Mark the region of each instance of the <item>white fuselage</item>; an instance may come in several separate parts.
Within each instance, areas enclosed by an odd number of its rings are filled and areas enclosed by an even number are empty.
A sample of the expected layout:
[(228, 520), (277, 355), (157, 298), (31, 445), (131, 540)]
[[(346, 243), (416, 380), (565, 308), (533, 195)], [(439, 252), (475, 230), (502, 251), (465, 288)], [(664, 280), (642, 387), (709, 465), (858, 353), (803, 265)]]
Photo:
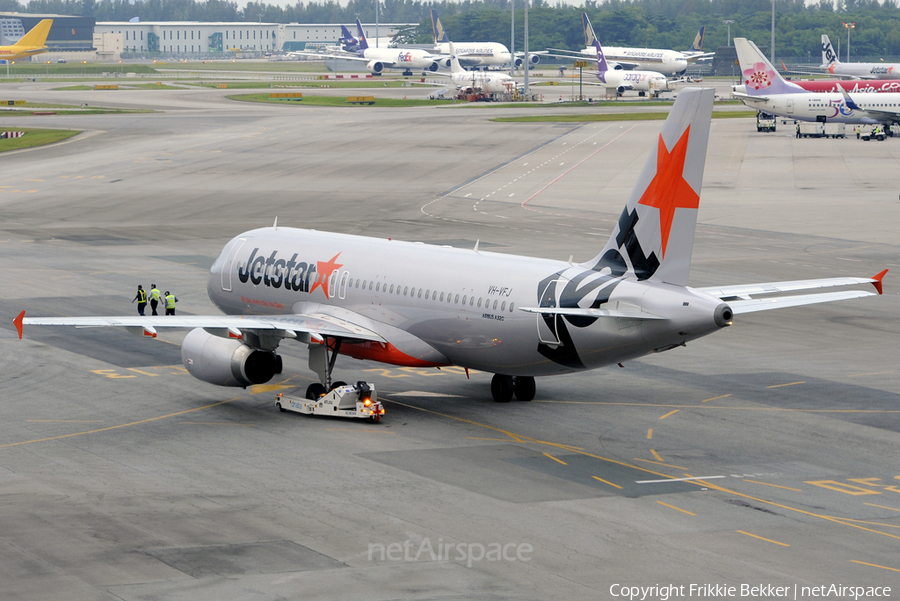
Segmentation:
[(833, 75), (838, 76), (852, 77), (864, 79), (900, 79), (900, 64), (884, 63), (835, 63), (826, 68), (828, 72)]
[(385, 67), (392, 68), (399, 68), (411, 70), (430, 70), (435, 62), (430, 53), (424, 50), (418, 49), (376, 48), (369, 47), (367, 49), (359, 51), (360, 56), (370, 61), (376, 61), (384, 64)]
[(510, 92), (518, 85), (515, 79), (501, 72), (496, 72), (476, 71), (469, 71), (455, 72), (451, 74), (451, 82), (460, 90), (467, 90), (478, 91), (489, 94), (500, 94)]
[[(248, 231), (228, 243), (212, 267), (207, 287), (211, 300), (226, 314), (326, 314), (377, 332), (391, 343), (345, 343), (340, 353), (399, 365), (430, 366), (453, 364), (491, 372), (513, 375), (551, 375), (593, 368), (663, 349), (717, 330), (712, 314), (722, 301), (689, 288), (627, 279), (566, 262), (431, 245), (279, 227)], [(640, 310), (667, 317), (648, 322), (637, 319), (551, 316), (520, 311), (528, 307), (601, 307)]]
[(853, 94), (852, 99), (863, 111), (848, 108), (841, 93), (805, 93), (771, 94), (766, 101), (758, 100), (742, 99), (747, 106), (785, 118), (803, 121), (821, 121), (851, 124), (874, 124), (883, 122), (868, 114), (865, 109), (876, 111), (883, 109), (900, 112), (900, 93), (881, 92)]
[[(459, 60), (467, 65), (490, 66), (498, 66), (510, 64), (511, 54), (504, 44), (493, 42), (454, 42), (455, 53)], [(437, 43), (434, 51), (443, 55), (450, 55), (449, 43)]]
[[(611, 47), (603, 46), (603, 51), (607, 61), (635, 64), (637, 69), (656, 72), (669, 76), (682, 73), (688, 67), (688, 59), (683, 53), (672, 50), (642, 49), (636, 48)], [(595, 58), (597, 50), (593, 47), (581, 49), (581, 54)]]
[(605, 85), (610, 88), (621, 88), (633, 90), (651, 92), (655, 93), (664, 90), (668, 90), (668, 81), (666, 77), (660, 73), (651, 71), (631, 70), (609, 70), (598, 75), (601, 85)]

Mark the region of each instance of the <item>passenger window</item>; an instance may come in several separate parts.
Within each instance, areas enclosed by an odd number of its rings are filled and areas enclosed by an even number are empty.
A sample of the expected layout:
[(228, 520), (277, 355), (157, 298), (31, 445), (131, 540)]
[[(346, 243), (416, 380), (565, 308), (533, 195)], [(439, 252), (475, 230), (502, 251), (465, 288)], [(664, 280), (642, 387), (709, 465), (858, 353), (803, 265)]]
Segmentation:
[(474, 306), (475, 297), (474, 299), (474, 297), (475, 296), (471, 297), (469, 302), (470, 306)]
[(460, 298), (458, 293), (455, 297), (454, 303), (458, 304)]
[(503, 301), (501, 305), (501, 311), (505, 311), (506, 307), (506, 301)]
[[(418, 298), (422, 298), (422, 291), (423, 290), (419, 289), (418, 294)], [(427, 294), (426, 297), (427, 299)]]
[(482, 305), (482, 298), (479, 298), (478, 301), (477, 306), (480, 308)]
[[(404, 287), (403, 294), (405, 296), (407, 296), (409, 289), (408, 287)], [(399, 291), (399, 288), (398, 289)]]
[(496, 300), (494, 300), (493, 305), (493, 310), (496, 310), (497, 308), (498, 301)]
[(514, 309), (514, 303), (510, 303), (509, 310), (512, 313)]
[(392, 294), (394, 290), (394, 285), (391, 285), (390, 288), (390, 293)]
[(379, 283), (377, 284), (376, 285), (376, 292), (380, 291), (380, 283)]
[(462, 304), (465, 305), (467, 301), (467, 296), (464, 295), (462, 299)]
[(444, 299), (444, 294), (445, 293), (441, 292), (440, 297), (440, 298), (441, 303)]
[(426, 290), (425, 294), (425, 298), (426, 300), (430, 298), (430, 290)]

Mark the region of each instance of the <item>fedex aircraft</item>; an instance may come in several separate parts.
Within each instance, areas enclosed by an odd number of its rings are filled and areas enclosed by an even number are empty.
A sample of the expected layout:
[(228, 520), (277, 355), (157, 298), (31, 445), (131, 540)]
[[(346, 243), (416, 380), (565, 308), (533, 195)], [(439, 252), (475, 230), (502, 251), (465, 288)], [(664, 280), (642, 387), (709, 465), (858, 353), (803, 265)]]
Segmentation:
[(338, 41), (342, 49), (347, 52), (357, 52), (359, 48), (359, 40), (352, 35), (346, 26), (340, 24), (341, 30), (341, 36)]
[[(455, 51), (450, 49), (450, 39), (439, 18), (436, 10), (431, 8), (431, 14), (435, 46), (434, 51), (442, 55), (442, 66), (450, 67), (450, 55), (455, 54), (462, 65), (470, 67), (489, 67), (494, 66), (498, 67), (509, 64), (513, 57), (505, 45), (495, 42), (454, 42)], [(533, 64), (539, 63), (539, 55), (531, 52), (529, 61)], [(522, 60), (517, 58), (516, 67), (521, 66)]]
[(786, 118), (804, 121), (833, 122), (855, 124), (883, 124), (900, 123), (900, 93), (892, 92), (848, 94), (841, 84), (836, 84), (840, 91), (836, 93), (816, 93), (805, 90), (796, 83), (784, 80), (753, 42), (743, 38), (734, 38), (743, 80), (743, 91), (736, 89), (732, 94), (752, 108)]
[(821, 38), (822, 64), (821, 68), (827, 69), (832, 75), (864, 79), (900, 79), (900, 64), (892, 63), (844, 63), (840, 62), (827, 35), (823, 34)]
[(23, 58), (27, 58), (34, 55), (47, 52), (46, 40), (49, 34), (53, 21), (52, 19), (43, 19), (14, 44), (0, 46), (0, 60), (13, 60)]
[(715, 90), (686, 88), (677, 98), (607, 244), (590, 260), (580, 263), (511, 255), (465, 249), (273, 226), (244, 232), (227, 243), (211, 268), (206, 287), (211, 300), (225, 314), (204, 316), (52, 317), (25, 318), (24, 310), (14, 321), (21, 338), (24, 325), (119, 326), (151, 338), (163, 327), (192, 328), (182, 343), (183, 366), (198, 379), (225, 387), (265, 383), (283, 369), (277, 349), (285, 341), (309, 345), (309, 365), (322, 382), (311, 385), (306, 394), (315, 399), (330, 386), (337, 356), (343, 355), (401, 366), (435, 367), (453, 365), (494, 373), (490, 389), (496, 402), (533, 399), (536, 377), (593, 369), (676, 348), (731, 325), (736, 316), (756, 311), (872, 296), (875, 291), (839, 288), (872, 284), (880, 295), (885, 271), (869, 278), (848, 277), (694, 288), (687, 285)]
[(343, 60), (364, 61), (369, 71), (376, 75), (382, 74), (385, 69), (403, 69), (403, 75), (412, 75), (413, 70), (435, 72), (439, 67), (437, 60), (441, 58), (421, 49), (369, 48), (359, 19), (356, 20), (358, 43), (357, 53), (337, 54), (329, 54), (302, 52), (291, 53), (297, 56), (324, 58), (339, 58)]
[(615, 89), (617, 95), (621, 95), (626, 90), (637, 90), (640, 96), (644, 96), (648, 92), (655, 96), (660, 92), (668, 89), (668, 81), (666, 76), (654, 71), (632, 70), (615, 70), (609, 68), (604, 52), (599, 41), (596, 36), (586, 13), (582, 13), (583, 23), (585, 34), (594, 47), (598, 66), (597, 76), (601, 85), (608, 89)]

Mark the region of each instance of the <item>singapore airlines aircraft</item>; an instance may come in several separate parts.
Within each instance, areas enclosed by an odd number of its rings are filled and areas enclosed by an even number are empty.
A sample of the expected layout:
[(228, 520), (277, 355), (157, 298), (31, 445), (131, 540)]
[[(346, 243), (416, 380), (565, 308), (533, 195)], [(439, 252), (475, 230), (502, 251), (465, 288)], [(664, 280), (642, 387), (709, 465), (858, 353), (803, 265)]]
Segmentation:
[(357, 27), (358, 47), (356, 52), (343, 54), (335, 53), (328, 54), (303, 52), (293, 52), (292, 55), (306, 57), (327, 58), (367, 62), (366, 68), (372, 73), (379, 76), (386, 69), (403, 69), (403, 75), (412, 75), (413, 70), (425, 72), (436, 72), (439, 67), (438, 61), (441, 57), (420, 49), (374, 48), (369, 47), (359, 19), (355, 22)]
[(858, 289), (785, 295), (781, 293), (873, 284), (880, 295), (885, 271), (871, 278), (849, 277), (699, 288), (687, 286), (714, 95), (713, 89), (687, 88), (680, 92), (608, 242), (595, 257), (581, 264), (520, 256), (465, 249), (273, 226), (244, 232), (228, 242), (210, 270), (207, 286), (210, 299), (226, 314), (217, 316), (24, 318), (24, 311), (14, 320), (21, 338), (23, 325), (120, 326), (152, 338), (163, 327), (193, 328), (181, 345), (184, 367), (199, 380), (228, 387), (264, 383), (282, 370), (277, 348), (284, 339), (310, 345), (310, 366), (322, 380), (306, 392), (312, 398), (326, 390), (338, 354), (397, 365), (427, 367), (455, 365), (494, 373), (490, 388), (495, 401), (530, 400), (536, 395), (534, 377), (588, 370), (676, 348), (731, 325), (736, 314), (869, 296), (876, 292)]
[[(481, 92), (487, 94), (495, 94), (510, 93), (519, 86), (513, 77), (501, 72), (474, 71), (466, 71), (461, 65), (455, 52), (455, 45), (452, 41), (449, 45), (451, 70), (449, 76), (452, 83), (461, 91)], [(437, 73), (443, 77), (446, 73)]]
[(29, 57), (38, 54), (47, 52), (46, 40), (50, 31), (53, 21), (52, 19), (43, 19), (13, 45), (8, 45), (0, 46), (0, 60), (12, 60)]
[(752, 108), (785, 118), (803, 121), (833, 122), (855, 124), (883, 124), (900, 123), (900, 92), (857, 93), (851, 97), (838, 83), (839, 93), (815, 93), (807, 91), (795, 83), (784, 80), (753, 42), (743, 38), (733, 38), (742, 73), (743, 87), (735, 86), (733, 95)]
[(844, 63), (840, 62), (829, 39), (828, 35), (822, 34), (821, 39), (822, 63), (821, 68), (827, 69), (832, 75), (850, 78), (871, 79), (900, 79), (900, 64), (892, 63)]

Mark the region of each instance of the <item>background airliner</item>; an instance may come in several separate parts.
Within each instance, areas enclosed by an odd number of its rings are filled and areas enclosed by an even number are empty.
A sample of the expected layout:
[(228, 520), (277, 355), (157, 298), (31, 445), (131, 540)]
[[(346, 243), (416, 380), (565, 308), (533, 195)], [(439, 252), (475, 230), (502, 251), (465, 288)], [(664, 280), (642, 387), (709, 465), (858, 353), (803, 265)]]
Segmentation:
[(879, 62), (880, 63), (844, 63), (840, 62), (829, 39), (828, 35), (822, 34), (821, 39), (822, 61), (821, 67), (833, 75), (851, 78), (870, 79), (900, 79), (900, 64)]
[[(468, 71), (463, 68), (454, 52), (456, 44), (452, 42), (448, 44), (450, 54), (450, 71), (449, 75), (451, 83), (460, 91), (481, 92), (487, 94), (497, 94), (508, 93), (519, 87), (514, 78), (500, 71), (484, 71), (476, 70)], [(444, 73), (436, 73), (440, 76), (447, 75)]]
[(331, 384), (335, 359), (340, 354), (398, 365), (421, 367), (455, 365), (494, 373), (490, 388), (496, 401), (531, 400), (535, 394), (535, 377), (591, 369), (677, 348), (730, 325), (736, 314), (875, 295), (875, 291), (855, 289), (799, 294), (784, 293), (873, 284), (880, 294), (884, 272), (870, 278), (849, 277), (700, 288), (687, 286), (714, 95), (713, 89), (688, 88), (680, 92), (607, 244), (591, 259), (583, 263), (526, 257), (465, 249), (273, 226), (244, 232), (228, 242), (211, 268), (207, 284), (210, 300), (226, 314), (205, 316), (24, 318), (24, 310), (14, 321), (21, 338), (24, 325), (120, 326), (150, 338), (162, 327), (193, 328), (182, 343), (182, 359), (187, 371), (201, 380), (226, 387), (264, 383), (283, 369), (277, 346), (286, 340), (309, 345), (309, 366), (321, 379), (306, 392), (315, 397)]
[[(506, 45), (496, 42), (454, 42), (455, 53), (459, 61), (464, 67), (499, 67), (510, 64), (512, 56)], [(450, 55), (454, 53), (450, 48), (450, 38), (447, 31), (445, 30), (435, 9), (431, 9), (431, 14), (435, 46), (433, 50), (443, 56), (442, 66), (450, 67)], [(529, 61), (532, 65), (540, 63), (540, 55), (546, 52), (529, 53)], [(516, 54), (516, 68), (520, 67), (522, 63), (521, 53)]]
[[(704, 53), (692, 44), (690, 50), (686, 52), (662, 49), (649, 49), (606, 46), (604, 50), (608, 63), (612, 69), (635, 69), (653, 71), (669, 76), (680, 75), (684, 73), (688, 65), (707, 57), (711, 57), (715, 53)], [(586, 48), (578, 52), (556, 49), (549, 49), (562, 55), (551, 54), (550, 56), (569, 58), (584, 56), (593, 57), (595, 53), (595, 49), (586, 27), (584, 31)], [(705, 27), (701, 27), (693, 42), (702, 45)], [(586, 13), (583, 13), (583, 22), (586, 18)]]
[(627, 90), (637, 90), (640, 96), (644, 96), (648, 92), (654, 96), (668, 89), (668, 81), (666, 76), (654, 71), (632, 70), (614, 70), (609, 68), (603, 48), (596, 36), (586, 13), (582, 13), (583, 25), (586, 36), (594, 47), (595, 51), (595, 59), (598, 64), (598, 74), (599, 85), (607, 88), (607, 93), (611, 90), (620, 95)]
[(845, 90), (834, 93), (816, 93), (805, 90), (796, 83), (784, 80), (753, 42), (743, 38), (733, 38), (743, 78), (743, 91), (736, 90), (732, 93), (750, 107), (785, 118), (803, 121), (835, 122), (853, 124), (883, 124), (900, 123), (900, 93), (891, 92), (847, 94)]
[(47, 52), (46, 40), (50, 31), (53, 21), (52, 19), (43, 19), (13, 45), (8, 45), (0, 46), (0, 60), (14, 60), (22, 58), (26, 58), (34, 55)]
[[(373, 74), (380, 75), (386, 69), (403, 69), (403, 75), (412, 75), (413, 71), (434, 72), (440, 67), (437, 60), (441, 58), (421, 49), (377, 48), (369, 48), (360, 20), (356, 19), (358, 50), (354, 53), (327, 53), (293, 52), (292, 54), (297, 56), (323, 58), (338, 58), (343, 60), (362, 61), (367, 63), (366, 67)], [(342, 38), (347, 34), (342, 34)]]

